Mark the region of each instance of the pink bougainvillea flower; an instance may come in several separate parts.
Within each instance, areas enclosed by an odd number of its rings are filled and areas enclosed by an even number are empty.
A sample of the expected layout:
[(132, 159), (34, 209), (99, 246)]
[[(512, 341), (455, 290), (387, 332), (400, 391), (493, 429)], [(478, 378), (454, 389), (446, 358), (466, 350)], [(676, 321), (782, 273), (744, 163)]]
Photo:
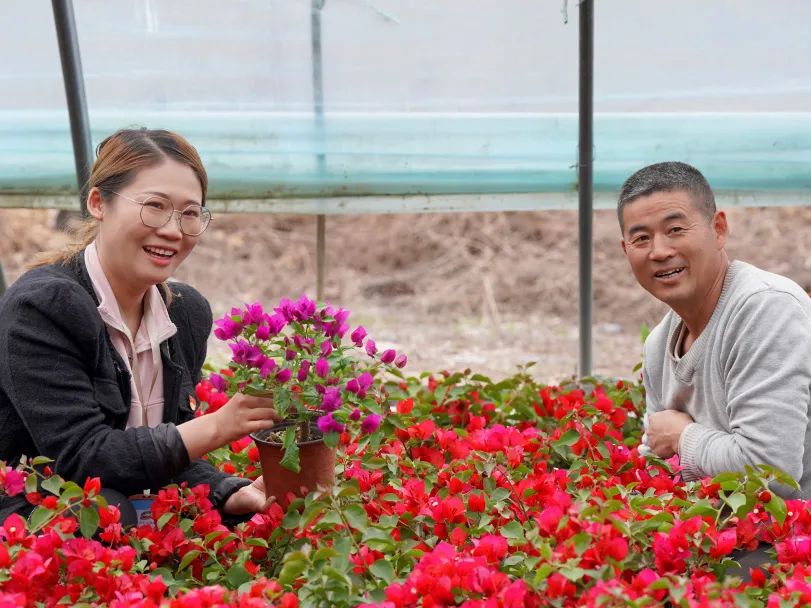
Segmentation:
[(406, 354), (402, 353), (401, 354), (397, 356), (394, 362), (395, 366), (399, 368), (404, 368), (407, 363), (408, 360)]
[(275, 379), (278, 383), (282, 384), (286, 383), (290, 379), (292, 375), (292, 371), (288, 368), (283, 368), (275, 375)]
[(332, 412), (338, 409), (342, 403), (341, 390), (337, 387), (329, 387), (325, 389), (322, 399), (321, 409), (326, 412)]
[(358, 408), (354, 408), (350, 414), (349, 416), (350, 420), (356, 421), (360, 419), (362, 414), (360, 410)]
[(301, 364), (297, 374), (297, 380), (300, 382), (304, 382), (308, 376), (311, 364), (309, 360), (303, 360)]
[(345, 430), (345, 426), (334, 418), (332, 412), (318, 418), (317, 422), (317, 426), (320, 431), (325, 434), (330, 433), (340, 433)]
[(367, 415), (361, 423), (361, 431), (368, 434), (374, 432), (379, 427), (382, 417), (377, 414), (372, 413)]
[(278, 335), (285, 326), (287, 324), (287, 320), (284, 315), (278, 313), (271, 316), (266, 316), (266, 321), (271, 335)]
[(6, 470), (3, 486), (6, 494), (10, 496), (14, 496), (23, 493), (25, 485), (25, 476), (18, 470), (10, 468)]
[(383, 351), (380, 357), (381, 362), (385, 364), (390, 364), (395, 360), (396, 356), (396, 351), (393, 349), (388, 349)]
[(258, 326), (255, 332), (256, 338), (260, 340), (267, 340), (270, 336), (271, 332), (271, 328), (267, 324), (263, 324)]
[(364, 339), (367, 335), (367, 332), (363, 326), (359, 326), (351, 333), (350, 338), (355, 345), (362, 348)]
[(365, 346), (365, 350), (367, 354), (371, 357), (377, 353), (377, 349), (375, 341), (371, 339), (367, 339)]
[(260, 375), (263, 379), (267, 379), (268, 376), (273, 372), (277, 365), (274, 359), (268, 358), (262, 365), (260, 368)]
[(242, 324), (231, 319), (229, 315), (220, 319), (216, 320), (214, 324), (215, 325), (214, 334), (217, 338), (224, 341), (233, 339), (240, 335), (243, 328)]
[(326, 378), (329, 374), (330, 370), (330, 366), (328, 361), (325, 357), (320, 357), (317, 361), (315, 365), (315, 374), (322, 378)]
[(261, 303), (257, 302), (252, 304), (247, 304), (242, 316), (242, 320), (245, 325), (257, 325), (261, 323), (265, 314)]

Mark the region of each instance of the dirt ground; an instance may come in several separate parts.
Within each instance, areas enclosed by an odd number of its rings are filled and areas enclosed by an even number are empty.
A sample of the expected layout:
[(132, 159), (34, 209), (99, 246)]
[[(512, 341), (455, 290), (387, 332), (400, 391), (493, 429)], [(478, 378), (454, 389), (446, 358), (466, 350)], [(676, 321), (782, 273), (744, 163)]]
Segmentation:
[[(577, 217), (574, 211), (543, 212), (351, 216), (330, 216), (327, 220), (327, 265), (324, 299), (352, 310), (351, 323), (363, 324), (381, 348), (394, 347), (409, 354), (409, 371), (470, 369), (497, 377), (513, 372), (517, 365), (535, 360), (534, 374), (543, 381), (557, 382), (575, 373), (578, 355), (578, 284)], [(218, 215), (176, 277), (197, 287), (209, 300), (217, 316), (232, 306), (259, 300), (268, 305), (283, 297), (314, 296), (316, 227), (314, 217), (264, 215)], [(619, 232), (613, 211), (597, 211), (594, 226), (594, 372), (629, 378), (640, 357), (639, 326), (658, 322), (666, 308), (637, 286), (619, 246)], [(730, 256), (785, 275), (811, 290), (811, 207), (729, 209), (731, 233), (728, 249)], [(64, 244), (68, 237), (53, 228), (56, 211), (0, 210), (0, 256), (8, 283), (14, 282), (35, 253)], [(223, 359), (223, 346), (212, 341), (212, 357)]]

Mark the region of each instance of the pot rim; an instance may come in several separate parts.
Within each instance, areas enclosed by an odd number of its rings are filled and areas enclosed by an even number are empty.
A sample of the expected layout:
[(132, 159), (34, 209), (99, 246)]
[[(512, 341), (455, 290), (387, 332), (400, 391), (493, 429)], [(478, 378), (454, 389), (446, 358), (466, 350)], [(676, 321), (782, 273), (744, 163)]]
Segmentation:
[[(300, 424), (299, 421), (284, 420), (276, 424), (271, 428), (258, 431), (248, 436), (259, 446), (283, 447), (283, 442), (269, 441), (258, 436), (264, 433), (276, 430), (283, 430), (291, 426)], [(307, 446), (325, 442), (322, 434), (321, 436), (304, 441), (296, 441), (297, 446)], [(322, 433), (317, 428), (315, 421), (310, 420), (309, 423), (311, 429), (315, 428), (318, 433)]]

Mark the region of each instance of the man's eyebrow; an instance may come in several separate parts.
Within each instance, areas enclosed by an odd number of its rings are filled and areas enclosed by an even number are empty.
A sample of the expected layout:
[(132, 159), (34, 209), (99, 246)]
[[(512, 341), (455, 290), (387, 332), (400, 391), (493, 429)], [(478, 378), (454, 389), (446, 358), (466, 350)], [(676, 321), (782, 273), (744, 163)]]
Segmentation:
[[(687, 215), (680, 211), (674, 211), (665, 216), (662, 223), (667, 223), (676, 220), (687, 220)], [(640, 224), (635, 224), (629, 227), (628, 232), (629, 237), (639, 232), (647, 230), (647, 226)]]

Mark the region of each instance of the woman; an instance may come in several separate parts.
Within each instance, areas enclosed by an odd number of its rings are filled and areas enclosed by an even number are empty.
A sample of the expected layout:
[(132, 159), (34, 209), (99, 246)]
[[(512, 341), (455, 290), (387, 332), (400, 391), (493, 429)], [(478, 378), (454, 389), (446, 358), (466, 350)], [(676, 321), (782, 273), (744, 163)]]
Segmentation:
[[(197, 151), (180, 135), (160, 130), (121, 130), (100, 143), (88, 187), (87, 206), (90, 217), (81, 232), (80, 244), (48, 256), (14, 283), (0, 301), (0, 460), (15, 466), (22, 455), (50, 457), (56, 473), (81, 484), (88, 477), (99, 477), (108, 497), (128, 508), (125, 497), (172, 483), (209, 484), (212, 503), (224, 514), (241, 515), (268, 507), (261, 478), (253, 483), (222, 474), (200, 457), (209, 451), (271, 425), (278, 418), (270, 400), (238, 394), (215, 413), (196, 418), (189, 404), (200, 375), (213, 318), (208, 304), (198, 292), (185, 284), (166, 282), (190, 253), (211, 219), (205, 206), (207, 176)], [(11, 513), (31, 510), (23, 497), (0, 496), (0, 523)]]

